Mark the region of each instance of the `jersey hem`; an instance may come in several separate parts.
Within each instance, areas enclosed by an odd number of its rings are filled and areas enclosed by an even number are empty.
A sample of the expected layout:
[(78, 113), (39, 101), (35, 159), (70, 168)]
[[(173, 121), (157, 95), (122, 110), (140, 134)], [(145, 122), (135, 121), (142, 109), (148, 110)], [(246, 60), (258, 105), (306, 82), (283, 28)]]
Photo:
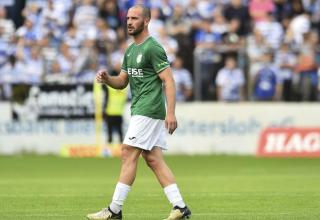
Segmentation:
[(133, 116), (143, 116), (148, 117), (152, 119), (161, 120), (165, 120), (165, 116), (163, 117), (157, 117), (149, 115), (142, 114), (136, 113), (138, 114), (133, 113), (133, 114), (130, 115)]

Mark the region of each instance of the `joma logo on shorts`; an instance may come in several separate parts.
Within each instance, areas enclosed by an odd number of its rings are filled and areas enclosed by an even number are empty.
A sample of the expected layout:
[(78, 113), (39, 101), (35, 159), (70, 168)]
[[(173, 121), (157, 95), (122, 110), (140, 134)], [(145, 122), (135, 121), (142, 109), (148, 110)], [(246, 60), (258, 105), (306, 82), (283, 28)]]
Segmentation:
[(132, 68), (128, 68), (128, 74), (132, 76), (133, 77), (143, 77), (143, 71), (142, 69)]

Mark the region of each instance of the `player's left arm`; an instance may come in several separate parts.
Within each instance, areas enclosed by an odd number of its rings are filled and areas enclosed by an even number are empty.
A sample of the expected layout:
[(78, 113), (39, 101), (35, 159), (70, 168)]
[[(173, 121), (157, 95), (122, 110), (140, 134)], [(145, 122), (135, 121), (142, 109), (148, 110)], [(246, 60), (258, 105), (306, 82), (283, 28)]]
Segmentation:
[(167, 104), (167, 112), (165, 120), (165, 125), (169, 132), (169, 134), (173, 134), (177, 127), (177, 122), (175, 114), (176, 97), (176, 93), (175, 82), (173, 77), (172, 72), (170, 67), (168, 67), (159, 73), (159, 76), (163, 83), (165, 89), (165, 93)]

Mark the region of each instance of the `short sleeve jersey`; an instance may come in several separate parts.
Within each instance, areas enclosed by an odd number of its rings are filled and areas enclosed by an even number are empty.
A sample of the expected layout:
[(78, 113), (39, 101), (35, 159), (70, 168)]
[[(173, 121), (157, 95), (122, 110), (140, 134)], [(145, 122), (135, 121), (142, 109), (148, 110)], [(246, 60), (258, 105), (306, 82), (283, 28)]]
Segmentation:
[(148, 37), (143, 43), (139, 44), (132, 43), (127, 49), (125, 53), (122, 65), (122, 70), (128, 74), (132, 97), (131, 110), (131, 115), (141, 115), (156, 119), (164, 119), (166, 114), (165, 109), (165, 100), (162, 86), (162, 82), (158, 74), (168, 67), (170, 66), (165, 52), (162, 46), (152, 37)]

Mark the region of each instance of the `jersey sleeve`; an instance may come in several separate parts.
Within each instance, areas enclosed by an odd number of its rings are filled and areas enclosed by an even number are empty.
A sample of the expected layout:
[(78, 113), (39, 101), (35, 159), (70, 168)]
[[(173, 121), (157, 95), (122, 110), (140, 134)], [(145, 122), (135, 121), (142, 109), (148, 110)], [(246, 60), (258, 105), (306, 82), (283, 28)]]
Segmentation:
[(121, 69), (122, 71), (127, 73), (127, 57), (128, 51), (127, 49), (124, 55), (122, 64)]
[(170, 64), (167, 58), (166, 52), (164, 51), (163, 47), (159, 45), (155, 45), (150, 52), (151, 63), (156, 73), (159, 73), (165, 69), (170, 66)]

